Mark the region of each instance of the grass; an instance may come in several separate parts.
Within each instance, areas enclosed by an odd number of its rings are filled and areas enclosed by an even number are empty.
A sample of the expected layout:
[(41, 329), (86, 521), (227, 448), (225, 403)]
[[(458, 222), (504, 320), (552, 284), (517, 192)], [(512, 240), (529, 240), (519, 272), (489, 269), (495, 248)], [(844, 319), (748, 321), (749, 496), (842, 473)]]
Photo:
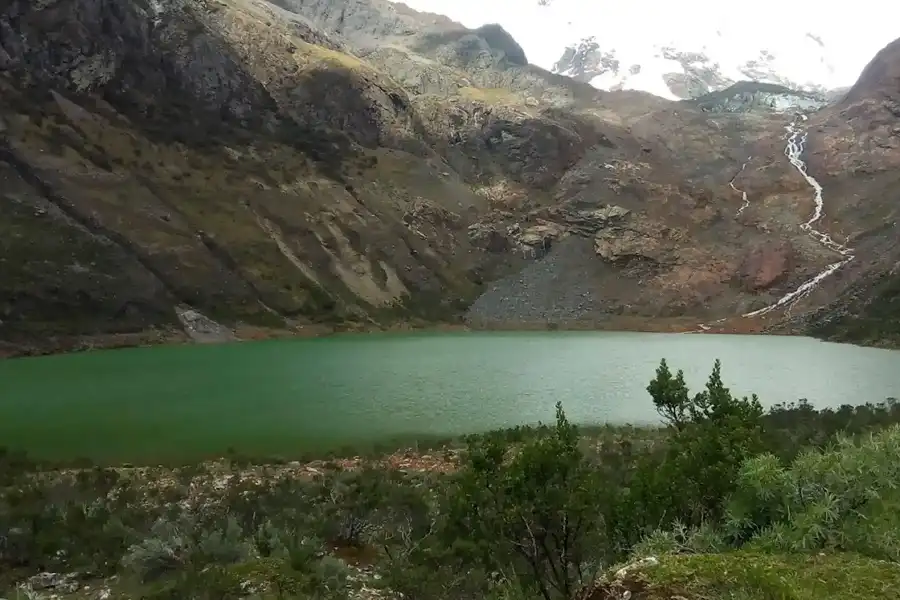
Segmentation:
[(368, 63), (352, 55), (301, 41), (297, 38), (296, 42), (300, 48), (301, 52), (314, 61), (324, 63), (324, 66), (333, 68), (336, 67), (347, 69), (353, 71), (360, 71), (374, 74), (376, 71), (374, 67)]
[(753, 553), (740, 551), (731, 553), (688, 555), (662, 557), (658, 566), (645, 567), (638, 578), (648, 585), (645, 596), (639, 596), (646, 600), (661, 600), (681, 596), (689, 600), (699, 599), (734, 600), (869, 600), (900, 597), (900, 566), (893, 563), (871, 559), (852, 554), (786, 555)]
[(459, 89), (459, 95), (467, 99), (484, 102), (490, 104), (522, 104), (523, 100), (520, 95), (513, 92), (505, 88), (489, 88), (463, 87)]

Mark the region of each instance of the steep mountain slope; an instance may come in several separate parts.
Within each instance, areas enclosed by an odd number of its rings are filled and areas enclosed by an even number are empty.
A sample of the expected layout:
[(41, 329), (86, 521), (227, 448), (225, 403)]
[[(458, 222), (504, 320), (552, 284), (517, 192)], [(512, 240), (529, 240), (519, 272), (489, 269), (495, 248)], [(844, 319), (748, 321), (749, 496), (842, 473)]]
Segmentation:
[[(381, 0), (177, 0), (134, 3), (127, 0), (15, 1), (0, 10), (0, 351), (17, 352), (158, 339), (217, 339), (344, 328), (455, 321), (490, 327), (713, 327), (748, 330), (777, 326), (784, 320), (781, 309), (751, 320), (739, 316), (769, 306), (834, 262), (834, 251), (803, 231), (813, 205), (811, 188), (784, 156), (786, 113), (729, 109), (731, 100), (671, 103), (642, 92), (607, 92), (530, 65), (521, 47), (498, 25), (469, 30), (447, 19)], [(869, 281), (884, 266), (890, 239), (879, 227), (893, 209), (881, 192), (894, 185), (888, 170), (897, 156), (890, 118), (877, 86), (892, 85), (888, 72), (874, 68), (839, 104), (809, 117), (809, 169), (820, 177), (828, 199), (825, 223), (832, 235), (853, 231), (857, 258), (793, 305), (792, 316), (803, 316)]]
[(843, 230), (859, 256), (866, 256), (869, 260), (854, 260), (842, 275), (849, 283), (847, 289), (832, 303), (819, 310), (812, 319), (813, 332), (839, 340), (900, 345), (900, 246), (897, 242), (900, 213), (900, 40), (896, 40), (877, 54), (842, 101), (811, 118), (810, 127), (821, 134), (812, 138), (809, 155), (811, 166), (824, 175), (823, 186), (841, 200), (829, 214), (833, 231)]
[[(451, 174), (421, 137), (422, 127), (404, 91), (370, 65), (336, 50), (324, 37), (263, 3), (176, 1), (143, 4), (111, 0), (50, 3), (14, 2), (2, 10), (2, 141), (0, 151), (3, 202), (0, 307), (4, 339), (45, 342), (45, 336), (176, 329), (176, 307), (192, 307), (217, 320), (279, 327), (320, 322), (367, 322), (386, 312), (429, 317), (456, 312), (474, 288), (466, 276), (468, 242), (456, 215), (487, 204)], [(440, 227), (429, 239), (407, 222), (411, 208)], [(430, 296), (436, 299), (421, 310), (414, 302)]]

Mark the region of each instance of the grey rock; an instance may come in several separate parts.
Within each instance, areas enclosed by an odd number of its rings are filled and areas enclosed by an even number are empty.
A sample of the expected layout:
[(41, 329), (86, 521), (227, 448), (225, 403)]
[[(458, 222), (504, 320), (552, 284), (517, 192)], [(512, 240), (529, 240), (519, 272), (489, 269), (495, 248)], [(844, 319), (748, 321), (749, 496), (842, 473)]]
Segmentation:
[(825, 95), (813, 92), (796, 91), (781, 85), (751, 82), (740, 82), (720, 91), (704, 95), (692, 101), (700, 109), (707, 112), (734, 113), (757, 112), (814, 111), (827, 105), (828, 101)]
[(42, 572), (27, 579), (25, 585), (36, 591), (40, 591), (45, 590), (64, 593), (71, 593), (77, 591), (80, 586), (77, 580), (79, 575), (76, 573), (68, 573), (68, 574), (49, 572)]
[(519, 272), (497, 281), (471, 305), (465, 316), (467, 322), (475, 326), (509, 323), (564, 323), (588, 318), (601, 319), (605, 317), (606, 307), (602, 297), (586, 276), (585, 269), (592, 269), (598, 262), (593, 252), (590, 241), (580, 237), (569, 237), (560, 241), (541, 258), (531, 261)]
[(508, 237), (500, 232), (494, 225), (486, 223), (476, 223), (468, 227), (468, 235), (470, 240), (475, 246), (492, 253), (501, 253), (509, 250), (511, 245)]
[(0, 70), (5, 70), (12, 67), (12, 59), (2, 46), (0, 44)]
[(234, 336), (231, 330), (210, 319), (202, 314), (198, 311), (186, 306), (177, 306), (175, 309), (177, 315), (183, 326), (185, 331), (194, 341), (204, 343), (213, 343), (233, 340)]
[(547, 222), (526, 228), (515, 237), (518, 242), (527, 246), (538, 246), (545, 247), (565, 234), (566, 229), (557, 223)]
[(621, 62), (617, 59), (614, 51), (602, 51), (594, 36), (590, 36), (580, 41), (577, 45), (567, 47), (559, 60), (555, 63), (553, 68), (554, 72), (568, 76), (578, 81), (588, 83), (596, 77), (609, 72), (618, 73)]

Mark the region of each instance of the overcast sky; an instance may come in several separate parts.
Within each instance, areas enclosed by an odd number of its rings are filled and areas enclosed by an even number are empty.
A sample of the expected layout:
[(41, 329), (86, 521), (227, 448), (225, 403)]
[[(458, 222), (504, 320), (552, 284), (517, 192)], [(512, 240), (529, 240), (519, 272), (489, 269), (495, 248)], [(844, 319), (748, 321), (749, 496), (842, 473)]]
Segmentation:
[(755, 0), (751, 2), (733, 2), (718, 0), (679, 0), (661, 1), (553, 0), (550, 6), (541, 8), (536, 0), (406, 0), (406, 4), (416, 9), (444, 14), (472, 28), (494, 21), (504, 26), (524, 48), (531, 63), (550, 69), (565, 47), (593, 34), (602, 47), (617, 48), (625, 61), (638, 60), (656, 44), (675, 41), (679, 48), (690, 50), (706, 44), (711, 55), (722, 61), (747, 57), (762, 48), (772, 51), (790, 72), (801, 74), (810, 67), (819, 52), (805, 33), (810, 32), (820, 37), (828, 48), (828, 62), (835, 68), (822, 83), (831, 87), (853, 84), (862, 69), (878, 50), (900, 35), (900, 1), (878, 0), (856, 0), (852, 2), (794, 2), (783, 0)]

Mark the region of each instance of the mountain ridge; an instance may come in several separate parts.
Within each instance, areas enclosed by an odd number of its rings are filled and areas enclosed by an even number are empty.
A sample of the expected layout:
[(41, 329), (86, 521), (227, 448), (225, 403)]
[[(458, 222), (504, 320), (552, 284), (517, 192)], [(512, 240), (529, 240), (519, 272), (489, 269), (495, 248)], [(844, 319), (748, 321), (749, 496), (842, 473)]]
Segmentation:
[[(891, 141), (891, 122), (861, 89), (810, 116), (809, 164), (841, 204), (826, 204), (826, 228), (855, 227), (859, 261), (823, 284), (795, 310), (804, 320), (736, 318), (772, 302), (834, 259), (799, 228), (812, 208), (808, 186), (784, 158), (785, 113), (672, 103), (642, 92), (606, 92), (526, 63), (523, 49), (500, 27), (468, 29), (447, 19), (378, 0), (173, 0), (143, 5), (114, 0), (35, 4), (17, 0), (0, 12), (0, 176), (3, 180), (0, 251), (0, 345), (9, 353), (54, 351), (87, 345), (193, 339), (198, 341), (443, 323), (485, 327), (692, 328), (724, 318), (724, 330), (805, 329), (808, 317), (874, 279), (894, 257), (878, 224), (894, 210), (878, 195), (893, 184), (894, 146), (857, 152), (847, 140)], [(875, 199), (864, 215), (852, 212), (866, 197)], [(849, 129), (841, 114), (855, 113)]]
[[(646, 91), (669, 100), (696, 99), (704, 95), (720, 91), (744, 81), (779, 85), (800, 93), (812, 93), (824, 99), (832, 93), (831, 88), (817, 82), (797, 80), (781, 72), (774, 55), (769, 50), (761, 49), (758, 56), (746, 60), (728, 59), (711, 55), (706, 47), (702, 46), (697, 49), (683, 49), (671, 44), (653, 45), (653, 53), (629, 59), (620, 56), (615, 48), (604, 49), (593, 35), (565, 48), (561, 57), (553, 66), (553, 72), (568, 76), (607, 91), (630, 89)], [(834, 71), (827, 64), (827, 59), (824, 55), (818, 58), (810, 56), (806, 62), (826, 64), (826, 71)]]

